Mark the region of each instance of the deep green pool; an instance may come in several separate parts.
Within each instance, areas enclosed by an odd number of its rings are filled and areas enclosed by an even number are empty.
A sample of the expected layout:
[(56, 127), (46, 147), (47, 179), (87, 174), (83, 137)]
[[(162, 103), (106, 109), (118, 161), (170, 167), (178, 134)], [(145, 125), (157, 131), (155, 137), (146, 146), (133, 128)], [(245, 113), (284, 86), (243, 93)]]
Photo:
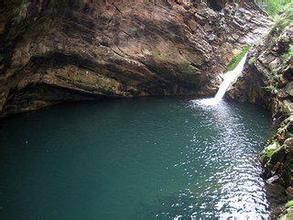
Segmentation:
[(230, 104), (223, 102), (216, 106), (202, 106), (185, 99), (171, 98), (146, 98), (137, 99), (106, 101), (99, 103), (90, 103), (59, 105), (41, 111), (23, 114), (0, 120), (0, 220), (91, 220), (190, 219), (226, 219), (230, 217), (236, 217), (256, 219), (267, 219), (269, 214), (263, 180), (260, 178), (261, 168), (257, 156), (270, 132), (271, 124), (269, 114), (251, 105)]

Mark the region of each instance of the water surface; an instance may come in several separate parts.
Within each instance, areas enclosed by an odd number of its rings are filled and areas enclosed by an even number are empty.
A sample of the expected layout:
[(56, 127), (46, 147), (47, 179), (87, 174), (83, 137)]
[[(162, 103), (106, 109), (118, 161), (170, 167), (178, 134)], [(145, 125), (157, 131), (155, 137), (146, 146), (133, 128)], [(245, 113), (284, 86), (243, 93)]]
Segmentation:
[(270, 132), (270, 119), (269, 114), (250, 105), (230, 104), (223, 102), (216, 106), (202, 106), (189, 100), (173, 98), (147, 98), (145, 99), (117, 100), (98, 103), (89, 103), (60, 105), (36, 112), (22, 114), (0, 120), (0, 219), (19, 220), (35, 219), (40, 220), (92, 220), (187, 219), (226, 219), (230, 217), (257, 219), (268, 219), (269, 213), (263, 181), (260, 177), (261, 169), (257, 156)]

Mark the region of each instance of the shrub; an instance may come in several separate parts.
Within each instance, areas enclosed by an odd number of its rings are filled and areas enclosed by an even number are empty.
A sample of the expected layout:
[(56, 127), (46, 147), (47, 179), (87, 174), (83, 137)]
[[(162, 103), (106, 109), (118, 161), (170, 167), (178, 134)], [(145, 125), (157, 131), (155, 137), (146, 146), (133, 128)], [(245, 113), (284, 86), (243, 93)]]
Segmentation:
[(258, 2), (261, 6), (269, 15), (274, 16), (279, 14), (287, 7), (290, 2), (291, 4), (291, 0), (258, 0)]

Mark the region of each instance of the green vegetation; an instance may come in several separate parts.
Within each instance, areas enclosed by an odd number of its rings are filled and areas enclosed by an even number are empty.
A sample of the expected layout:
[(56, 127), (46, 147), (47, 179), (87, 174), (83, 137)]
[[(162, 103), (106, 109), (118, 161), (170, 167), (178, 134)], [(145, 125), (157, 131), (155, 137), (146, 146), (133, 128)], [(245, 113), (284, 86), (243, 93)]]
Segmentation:
[(271, 84), (265, 87), (263, 87), (265, 90), (273, 94), (277, 94), (278, 90), (277, 89), (274, 85)]
[(293, 44), (290, 44), (288, 49), (282, 56), (282, 57), (285, 61), (289, 61), (293, 55)]
[(293, 45), (291, 44), (288, 51), (288, 56), (291, 57), (293, 56)]
[(276, 29), (283, 29), (292, 24), (293, 16), (293, 4), (288, 4), (288, 7), (284, 8), (284, 9), (283, 13), (274, 17), (275, 23), (275, 25), (274, 25)]
[(231, 71), (238, 65), (241, 60), (249, 50), (250, 48), (250, 46), (245, 46), (247, 47), (244, 47), (240, 53), (234, 57), (228, 65), (225, 70), (225, 72)]
[[(293, 2), (292, 4), (288, 4), (288, 7), (285, 8), (282, 14), (278, 15), (274, 17), (275, 23), (271, 30), (271, 36), (272, 36), (274, 41), (275, 41), (279, 40), (280, 36), (280, 33), (285, 29), (291, 25), (292, 25), (293, 17)], [(289, 46), (282, 56), (283, 56), (284, 59), (290, 59), (293, 55), (293, 46), (291, 42), (289, 45)], [(284, 35), (283, 38), (285, 38)]]
[(293, 200), (291, 200), (286, 203), (286, 208), (288, 208), (293, 207)]
[(274, 153), (278, 150), (280, 146), (278, 142), (273, 142), (273, 143), (269, 145), (262, 151), (261, 155), (262, 159), (270, 159)]
[(248, 60), (248, 62), (251, 66), (252, 65), (256, 62), (256, 57), (254, 56), (252, 57)]
[(292, 0), (258, 0), (258, 2), (264, 9), (269, 15), (274, 16), (279, 14), (285, 10), (288, 7)]

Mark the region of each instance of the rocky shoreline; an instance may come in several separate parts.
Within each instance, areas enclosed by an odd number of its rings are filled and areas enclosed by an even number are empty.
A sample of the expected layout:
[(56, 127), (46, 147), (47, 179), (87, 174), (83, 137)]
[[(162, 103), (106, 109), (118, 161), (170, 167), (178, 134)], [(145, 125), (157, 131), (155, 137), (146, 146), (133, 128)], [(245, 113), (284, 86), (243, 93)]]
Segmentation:
[[(293, 81), (292, 83), (293, 75), (292, 66), (293, 60), (292, 53), (293, 31), (292, 21), (293, 17), (291, 10), (282, 15), (266, 36), (250, 51), (244, 71), (242, 75), (234, 85), (227, 93), (226, 98), (230, 100), (242, 102), (249, 102), (264, 107), (272, 112), (272, 117), (275, 127), (275, 134), (268, 142), (260, 157), (264, 167), (264, 177), (269, 185), (267, 191), (274, 191), (272, 196), (273, 216), (273, 220), (282, 213), (281, 219), (288, 219), (292, 218), (292, 206), (290, 202), (293, 198)], [(286, 201), (290, 201), (285, 206)]]

